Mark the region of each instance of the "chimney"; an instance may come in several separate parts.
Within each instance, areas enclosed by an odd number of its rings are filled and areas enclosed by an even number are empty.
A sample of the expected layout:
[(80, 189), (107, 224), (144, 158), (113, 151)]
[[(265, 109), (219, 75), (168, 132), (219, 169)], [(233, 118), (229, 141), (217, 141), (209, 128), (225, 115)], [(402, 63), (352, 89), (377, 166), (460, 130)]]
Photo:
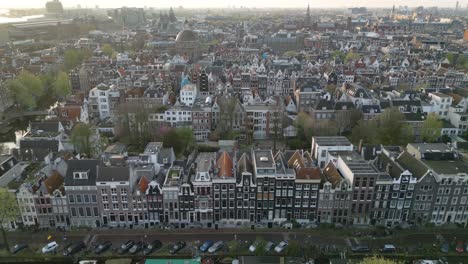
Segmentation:
[(359, 142), (358, 149), (358, 153), (362, 154), (363, 148), (363, 140), (362, 138)]

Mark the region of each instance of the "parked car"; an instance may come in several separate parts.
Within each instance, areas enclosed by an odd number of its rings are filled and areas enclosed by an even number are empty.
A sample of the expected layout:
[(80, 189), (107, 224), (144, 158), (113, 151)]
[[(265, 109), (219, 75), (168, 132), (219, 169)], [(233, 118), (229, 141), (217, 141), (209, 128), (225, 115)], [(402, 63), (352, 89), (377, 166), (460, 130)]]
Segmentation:
[(139, 241), (136, 243), (130, 248), (129, 253), (131, 254), (135, 254), (142, 250), (144, 245), (142, 241)]
[(18, 252), (23, 250), (27, 248), (29, 246), (26, 244), (17, 244), (13, 246), (10, 251), (13, 254), (19, 253)]
[(442, 253), (448, 253), (449, 251), (449, 247), (450, 249), (449, 243), (445, 242), (441, 245), (440, 250)]
[(96, 264), (99, 262), (96, 260), (81, 260), (83, 261), (79, 261), (78, 264)]
[(185, 247), (186, 245), (187, 244), (183, 241), (179, 241), (175, 243), (169, 251), (170, 254), (175, 254)]
[(96, 254), (100, 254), (106, 251), (111, 248), (112, 244), (110, 241), (106, 241), (102, 243), (97, 246), (94, 251), (95, 253)]
[(462, 240), (458, 240), (456, 246), (456, 251), (460, 253), (463, 253), (464, 251), (464, 244)]
[(144, 247), (143, 252), (144, 255), (148, 255), (155, 251), (160, 249), (162, 246), (162, 245), (161, 241), (157, 240), (153, 240), (153, 241)]
[(358, 245), (357, 245), (351, 248), (352, 252), (359, 253), (365, 253), (370, 252), (370, 249), (368, 245), (360, 244)]
[(208, 250), (209, 253), (214, 253), (220, 249), (224, 246), (224, 242), (220, 240), (221, 241), (218, 241), (211, 246)]
[(44, 254), (53, 252), (57, 252), (56, 251), (59, 245), (58, 244), (56, 241), (52, 241), (42, 248), (42, 253)]
[(288, 242), (286, 241), (281, 241), (274, 249), (276, 253), (280, 253), (288, 246)]
[(273, 249), (274, 243), (275, 242), (270, 241), (269, 240), (265, 246), (265, 251), (267, 252), (271, 251), (272, 247)]
[(214, 243), (213, 241), (209, 240), (205, 241), (199, 248), (200, 251), (202, 252), (206, 252)]
[(132, 240), (129, 240), (127, 241), (121, 245), (119, 249), (118, 248), (118, 253), (121, 254), (125, 254), (128, 250), (129, 252), (129, 249), (136, 243)]
[(249, 251), (252, 253), (254, 253), (256, 250), (259, 244), (259, 243), (260, 242), (256, 241), (249, 246)]
[(86, 248), (86, 246), (84, 242), (82, 241), (74, 243), (73, 243), (69, 245), (69, 246), (64, 249), (63, 255), (66, 256), (71, 256), (77, 253)]
[(396, 247), (394, 245), (390, 244), (387, 244), (383, 246), (380, 250), (381, 253), (394, 253), (396, 251)]

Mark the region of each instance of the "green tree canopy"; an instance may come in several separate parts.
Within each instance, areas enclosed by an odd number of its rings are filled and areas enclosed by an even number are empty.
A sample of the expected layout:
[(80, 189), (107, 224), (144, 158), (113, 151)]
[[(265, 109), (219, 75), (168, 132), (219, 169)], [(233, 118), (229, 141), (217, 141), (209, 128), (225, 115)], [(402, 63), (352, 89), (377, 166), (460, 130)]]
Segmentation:
[(310, 115), (304, 112), (300, 112), (297, 116), (294, 124), (297, 130), (297, 139), (305, 145), (306, 145), (310, 144), (312, 139), (313, 133), (313, 121)]
[(65, 68), (67, 71), (73, 69), (79, 65), (84, 61), (90, 57), (91, 57), (92, 53), (89, 49), (69, 49), (65, 52), (64, 57), (64, 64)]
[(6, 84), (12, 96), (15, 103), (22, 108), (27, 110), (36, 109), (38, 100), (44, 93), (44, 86), (40, 78), (28, 72), (24, 71), (14, 79), (10, 80)]
[(286, 51), (283, 55), (286, 57), (294, 57), (298, 55), (298, 52), (293, 50), (289, 51)]
[(351, 137), (351, 141), (356, 144), (358, 144), (360, 140), (367, 144), (376, 144), (378, 140), (377, 139), (377, 126), (376, 122), (372, 121), (359, 120), (356, 125), (352, 130)]
[(425, 121), (423, 122), (421, 130), (421, 136), (423, 141), (426, 142), (435, 142), (441, 135), (441, 130), (443, 126), (443, 122), (438, 118), (437, 114), (433, 113), (432, 113), (427, 116), (427, 117)]
[(74, 68), (80, 64), (81, 63), (80, 56), (77, 50), (73, 49), (70, 49), (66, 51), (64, 55), (64, 62), (65, 68), (66, 70), (70, 70)]
[(351, 61), (356, 60), (360, 58), (360, 55), (359, 54), (352, 51), (351, 51), (347, 53), (344, 59), (346, 63), (349, 63)]
[(60, 71), (57, 75), (54, 84), (54, 91), (55, 95), (61, 98), (63, 98), (70, 94), (71, 92), (71, 87), (69, 78), (67, 73)]
[(110, 44), (104, 44), (101, 49), (102, 51), (107, 57), (111, 58), (114, 52), (114, 50)]
[(358, 263), (362, 264), (399, 264), (399, 262), (387, 259), (380, 257), (374, 256), (372, 257), (364, 258), (363, 260)]
[(458, 68), (464, 69), (468, 69), (468, 60), (463, 53), (457, 53), (449, 52), (451, 53), (447, 53), (446, 57), (452, 65)]
[(384, 111), (374, 119), (365, 121), (363, 120), (358, 121), (357, 125), (352, 130), (351, 139), (354, 143), (358, 143), (362, 139), (364, 143), (371, 144), (398, 145), (406, 145), (412, 138), (413, 132), (408, 124), (406, 124), (404, 115), (396, 108), (389, 108)]
[(377, 117), (378, 133), (377, 137), (380, 144), (389, 145), (405, 145), (411, 140), (412, 132), (409, 127), (405, 122), (405, 118), (404, 114), (400, 112), (397, 108), (391, 108), (387, 109)]
[(89, 158), (91, 155), (91, 149), (92, 147), (90, 141), (93, 133), (91, 129), (90, 125), (83, 123), (77, 123), (73, 128), (71, 132), (71, 140), (74, 145), (75, 149), (77, 152), (86, 154)]
[(194, 146), (195, 140), (193, 136), (193, 132), (191, 128), (185, 127), (180, 128), (172, 129), (163, 136), (163, 142), (164, 146), (173, 147), (176, 155), (183, 155), (187, 156), (190, 153)]
[(5, 188), (0, 188), (0, 228), (2, 232), (4, 243), (7, 250), (9, 251), (9, 245), (5, 229), (5, 225), (12, 221), (14, 221), (20, 216), (20, 212), (18, 204), (16, 198), (15, 194), (11, 192)]
[(339, 50), (337, 50), (331, 53), (332, 58), (337, 58), (343, 60), (344, 60), (346, 55), (341, 51)]

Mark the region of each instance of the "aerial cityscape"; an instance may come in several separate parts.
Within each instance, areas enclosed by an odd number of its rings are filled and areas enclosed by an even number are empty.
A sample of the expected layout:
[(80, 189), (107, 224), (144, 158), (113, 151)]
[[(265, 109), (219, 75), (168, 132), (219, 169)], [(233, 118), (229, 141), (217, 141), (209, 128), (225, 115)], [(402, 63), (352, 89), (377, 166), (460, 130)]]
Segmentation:
[(182, 1), (34, 0), (0, 3), (0, 259), (0, 263), (161, 264), (283, 264), (345, 264), (449, 264), (468, 263), (468, 1), (287, 1)]

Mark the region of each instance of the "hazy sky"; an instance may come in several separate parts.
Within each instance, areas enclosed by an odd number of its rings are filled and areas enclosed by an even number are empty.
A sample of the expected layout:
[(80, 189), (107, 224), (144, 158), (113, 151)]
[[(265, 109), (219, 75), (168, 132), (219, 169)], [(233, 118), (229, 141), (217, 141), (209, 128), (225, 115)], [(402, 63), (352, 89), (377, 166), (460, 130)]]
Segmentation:
[[(311, 8), (316, 7), (351, 7), (356, 6), (379, 7), (391, 7), (394, 3), (397, 7), (399, 5), (418, 6), (422, 5), (426, 6), (455, 7), (456, 0), (328, 0), (324, 1), (314, 0), (237, 0), (233, 1), (215, 0), (62, 0), (64, 7), (76, 7), (79, 3), (83, 7), (93, 7), (98, 4), (101, 7), (119, 7), (124, 6), (145, 7), (157, 7), (182, 6), (190, 8), (199, 7), (226, 7), (234, 5), (238, 7), (242, 6), (251, 7), (304, 7), (310, 4)], [(0, 8), (31, 7), (43, 7), (48, 0), (0, 0)], [(461, 7), (466, 7), (468, 0), (459, 0)]]

